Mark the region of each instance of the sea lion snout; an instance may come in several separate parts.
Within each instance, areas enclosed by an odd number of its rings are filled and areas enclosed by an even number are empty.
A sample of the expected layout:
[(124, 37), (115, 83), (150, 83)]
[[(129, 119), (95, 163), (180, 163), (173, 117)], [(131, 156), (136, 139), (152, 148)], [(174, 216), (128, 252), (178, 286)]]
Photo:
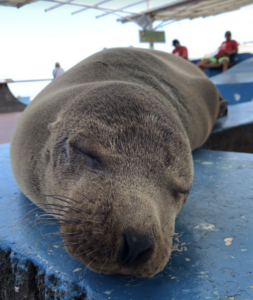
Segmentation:
[[(163, 269), (169, 258), (171, 250), (171, 240), (173, 233), (174, 227), (169, 225), (165, 231), (165, 236), (162, 231), (158, 217), (156, 212), (151, 213), (152, 207), (154, 212), (156, 209), (148, 204), (149, 208), (143, 206), (142, 211), (133, 212), (139, 207), (144, 205), (140, 202), (130, 204), (125, 196), (126, 205), (123, 203), (123, 196), (115, 204), (113, 199), (107, 199), (108, 194), (105, 187), (104, 198), (95, 201), (99, 206), (85, 202), (85, 209), (75, 207), (76, 211), (74, 215), (71, 210), (64, 215), (65, 220), (73, 220), (73, 223), (61, 224), (61, 230), (66, 248), (72, 257), (77, 258), (94, 271), (110, 274), (118, 273), (140, 277), (151, 277)], [(93, 198), (89, 193), (87, 198)], [(77, 203), (82, 203), (79, 198)], [(71, 217), (68, 213), (71, 212)]]
[[(133, 189), (127, 188), (128, 192), (124, 191), (121, 185), (114, 185), (119, 179), (115, 178), (112, 182), (104, 180), (103, 186), (94, 180), (94, 185), (98, 187), (95, 190), (84, 187), (82, 191), (71, 194), (69, 198), (75, 199), (75, 212), (71, 209), (64, 214), (64, 220), (73, 220), (73, 224), (72, 222), (61, 224), (61, 230), (66, 248), (71, 256), (80, 260), (92, 270), (99, 272), (110, 274), (118, 273), (140, 277), (151, 277), (163, 269), (170, 256), (172, 240), (172, 236), (174, 231), (174, 220), (169, 215), (166, 222), (161, 229), (160, 217), (160, 213), (156, 205), (150, 200), (146, 193), (138, 191), (134, 184)], [(138, 196), (133, 196), (134, 190), (136, 194), (143, 194), (142, 199)]]

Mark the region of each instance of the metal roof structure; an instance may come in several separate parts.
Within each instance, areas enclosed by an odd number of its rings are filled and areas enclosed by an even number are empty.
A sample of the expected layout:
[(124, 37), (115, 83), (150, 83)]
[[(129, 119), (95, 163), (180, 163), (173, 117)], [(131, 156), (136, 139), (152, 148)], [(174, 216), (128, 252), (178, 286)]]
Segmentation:
[(151, 21), (160, 21), (164, 22), (171, 21), (175, 21), (185, 19), (193, 19), (199, 17), (204, 17), (211, 16), (235, 10), (247, 5), (253, 4), (253, 0), (190, 0), (177, 0), (163, 6), (148, 10), (137, 15), (119, 19), (117, 20), (123, 23), (137, 20), (144, 16), (148, 17)]
[[(168, 0), (167, 4), (150, 9), (151, 0), (133, 1), (128, 1), (129, 4), (125, 6), (117, 8), (119, 2), (112, 0), (105, 0), (90, 6), (90, 1), (88, 1), (89, 5), (83, 2), (85, 0), (41, 0), (54, 3), (54, 6), (47, 8), (45, 12), (58, 8), (64, 5), (66, 5), (78, 8), (79, 9), (72, 12), (73, 15), (77, 13), (84, 12), (89, 9), (95, 9), (100, 11), (103, 13), (95, 17), (98, 18), (113, 14), (120, 17), (117, 21), (124, 23), (132, 21), (140, 25), (144, 29), (150, 26), (154, 21), (162, 21), (155, 29), (155, 30), (168, 24), (168, 22), (185, 19), (193, 19), (199, 17), (205, 17), (235, 10), (247, 5), (252, 4), (253, 0), (177, 0)], [(0, 5), (18, 7), (18, 8), (31, 3), (37, 2), (39, 0), (0, 0)], [(128, 10), (130, 8), (146, 2), (147, 4), (147, 10), (140, 12), (135, 12)], [(107, 2), (112, 2), (111, 8), (108, 6)], [(153, 1), (152, 5), (155, 5), (155, 1)]]
[(15, 7), (19, 8), (27, 4), (29, 4), (33, 2), (35, 2), (38, 0), (0, 0), (0, 5), (3, 6), (8, 6)]

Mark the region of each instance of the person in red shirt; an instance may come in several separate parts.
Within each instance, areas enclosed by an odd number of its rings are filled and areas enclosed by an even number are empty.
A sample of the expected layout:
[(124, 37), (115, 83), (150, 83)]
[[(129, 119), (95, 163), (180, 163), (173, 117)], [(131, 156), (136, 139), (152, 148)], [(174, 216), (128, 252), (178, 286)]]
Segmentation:
[(181, 57), (187, 60), (188, 60), (188, 51), (186, 47), (182, 46), (181, 46), (179, 41), (175, 39), (172, 43), (175, 48), (172, 53), (173, 54)]
[(211, 58), (201, 60), (197, 65), (199, 67), (205, 72), (205, 68), (207, 68), (210, 64), (214, 64), (218, 63), (222, 65), (222, 72), (227, 71), (230, 60), (231, 55), (238, 52), (238, 44), (235, 40), (231, 40), (231, 32), (227, 31), (225, 34), (226, 41), (223, 42), (219, 49), (218, 54), (213, 57), (209, 57)]

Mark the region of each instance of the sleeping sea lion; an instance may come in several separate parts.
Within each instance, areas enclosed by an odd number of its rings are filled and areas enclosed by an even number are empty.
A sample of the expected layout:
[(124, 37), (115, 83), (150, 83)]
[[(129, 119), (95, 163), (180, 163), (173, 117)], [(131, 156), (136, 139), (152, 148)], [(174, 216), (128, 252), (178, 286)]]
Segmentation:
[(20, 118), (11, 141), (11, 161), (13, 173), (20, 188), (32, 201), (58, 220), (65, 247), (70, 254), (84, 263), (92, 270), (108, 274), (118, 273), (141, 277), (151, 277), (161, 271), (168, 262), (171, 252), (175, 218), (186, 200), (191, 188), (193, 176), (193, 165), (191, 151), (204, 143), (208, 137), (219, 114), (219, 94), (215, 86), (195, 65), (179, 57), (158, 51), (151, 50), (119, 48), (102, 51), (84, 60), (49, 84), (27, 107)]

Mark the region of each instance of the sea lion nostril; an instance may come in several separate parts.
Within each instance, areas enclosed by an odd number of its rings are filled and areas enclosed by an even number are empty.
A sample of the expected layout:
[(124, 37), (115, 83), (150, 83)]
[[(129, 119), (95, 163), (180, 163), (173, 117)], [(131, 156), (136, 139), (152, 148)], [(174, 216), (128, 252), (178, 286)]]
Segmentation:
[(131, 230), (132, 231), (126, 231), (124, 234), (123, 244), (120, 253), (119, 259), (120, 263), (127, 266), (131, 266), (134, 263), (143, 263), (147, 261), (150, 257), (153, 250), (153, 246), (154, 246), (152, 239), (147, 235), (138, 235), (135, 231)]

